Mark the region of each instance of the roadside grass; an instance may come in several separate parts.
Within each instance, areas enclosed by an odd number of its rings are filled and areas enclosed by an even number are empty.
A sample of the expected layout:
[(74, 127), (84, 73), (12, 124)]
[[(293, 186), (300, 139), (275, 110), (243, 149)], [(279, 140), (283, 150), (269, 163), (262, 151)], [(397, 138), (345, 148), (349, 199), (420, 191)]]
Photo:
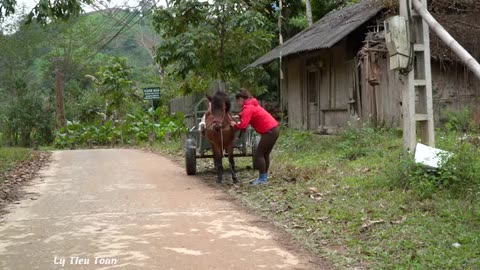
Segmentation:
[[(250, 187), (246, 183), (239, 188), (230, 188), (229, 192), (248, 205), (286, 229), (290, 234), (320, 256), (331, 262), (340, 269), (350, 269), (356, 267), (360, 269), (480, 269), (480, 204), (479, 200), (480, 182), (480, 149), (470, 144), (458, 141), (459, 134), (450, 132), (438, 132), (438, 147), (452, 152), (462, 158), (454, 158), (445, 166), (449, 171), (432, 172), (414, 165), (412, 161), (404, 161), (401, 146), (401, 131), (363, 127), (359, 129), (348, 129), (338, 136), (322, 136), (303, 131), (283, 130), (273, 152), (270, 178), (267, 186)], [(239, 158), (237, 163), (239, 177), (245, 181), (257, 175), (251, 170), (244, 169), (251, 164), (251, 159)], [(167, 145), (162, 144), (157, 148), (179, 158), (183, 147), (179, 142)], [(200, 164), (211, 165), (210, 160), (200, 160)]]
[(9, 147), (0, 147), (0, 183), (4, 181), (4, 177), (3, 176), (5, 172), (11, 169), (19, 162), (26, 160), (30, 158), (32, 154), (32, 150), (30, 149), (25, 148)]

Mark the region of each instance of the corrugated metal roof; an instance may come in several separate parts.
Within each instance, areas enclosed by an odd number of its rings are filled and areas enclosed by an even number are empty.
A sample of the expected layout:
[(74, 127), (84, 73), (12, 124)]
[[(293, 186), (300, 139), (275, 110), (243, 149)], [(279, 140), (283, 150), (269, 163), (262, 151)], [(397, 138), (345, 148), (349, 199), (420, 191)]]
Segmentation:
[(348, 35), (360, 26), (376, 15), (383, 9), (383, 4), (378, 0), (363, 0), (363, 1), (329, 13), (321, 19), (308, 28), (299, 33), (285, 42), (282, 47), (278, 46), (248, 66), (251, 67), (267, 63), (279, 58), (281, 48), (282, 50), (282, 56), (287, 56), (296, 53), (331, 47)]

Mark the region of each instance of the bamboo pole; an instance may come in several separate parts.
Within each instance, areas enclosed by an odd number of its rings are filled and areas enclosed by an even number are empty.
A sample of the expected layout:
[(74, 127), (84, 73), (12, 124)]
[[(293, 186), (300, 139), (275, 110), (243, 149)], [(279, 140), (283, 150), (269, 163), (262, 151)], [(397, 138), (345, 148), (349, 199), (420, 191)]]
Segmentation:
[(419, 0), (412, 0), (413, 6), (415, 10), (416, 10), (443, 42), (449, 46), (449, 47), (474, 74), (480, 79), (480, 65), (473, 56), (472, 56), (451, 36), (435, 19), (421, 3)]

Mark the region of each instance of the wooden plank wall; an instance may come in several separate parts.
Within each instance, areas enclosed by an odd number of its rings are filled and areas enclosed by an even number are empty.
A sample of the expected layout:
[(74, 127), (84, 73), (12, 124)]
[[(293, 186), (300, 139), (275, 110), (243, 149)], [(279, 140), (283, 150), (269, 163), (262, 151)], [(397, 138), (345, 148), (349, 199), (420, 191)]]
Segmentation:
[(380, 87), (378, 87), (377, 95), (376, 99), (378, 103), (378, 123), (385, 126), (390, 127), (399, 127), (402, 122), (401, 114), (402, 110), (401, 103), (402, 99), (400, 79), (397, 72), (390, 70), (389, 63), (389, 59), (387, 58), (380, 57), (379, 62), (380, 69), (382, 72), (380, 75)]
[(458, 112), (470, 108), (474, 113), (473, 117), (480, 125), (480, 81), (460, 63), (452, 63), (436, 61), (432, 59), (432, 80), (435, 124), (438, 125), (442, 122), (447, 120), (448, 112)]
[(169, 101), (169, 110), (171, 114), (175, 113), (180, 112), (183, 114), (189, 114), (193, 112), (193, 108), (196, 102), (197, 102), (202, 98), (205, 96), (201, 94), (191, 94), (193, 95), (184, 96), (175, 98)]
[(339, 127), (343, 127), (351, 118), (349, 108), (349, 102), (353, 97), (355, 76), (353, 75), (355, 63), (354, 58), (348, 59), (345, 42), (341, 42), (338, 46), (328, 50), (324, 50), (292, 57), (286, 61), (286, 94), (289, 122), (290, 127), (301, 129), (306, 129), (308, 122), (308, 114), (307, 85), (306, 81), (307, 77), (307, 62), (312, 59), (323, 62), (319, 66), (317, 74), (318, 78), (318, 95), (317, 99), (318, 105), (318, 115), (316, 118), (317, 125), (311, 124), (311, 129), (317, 130), (317, 127), (326, 127), (330, 128)]
[(288, 62), (287, 75), (287, 95), (288, 121), (289, 127), (299, 129), (303, 129), (303, 95), (301, 90), (303, 85), (302, 80), (301, 72), (302, 68), (301, 64), (302, 60), (299, 56), (294, 58), (290, 58)]
[[(345, 41), (327, 51), (330, 59), (328, 68), (330, 77), (328, 78), (330, 82), (328, 91), (321, 91), (322, 94), (320, 98), (328, 100), (328, 108), (322, 108), (324, 116), (324, 122), (321, 124), (325, 127), (344, 127), (349, 119), (348, 108), (348, 103), (350, 95), (349, 91), (350, 91), (353, 85), (352, 77), (348, 74), (346, 62), (351, 59), (348, 59), (346, 50), (347, 46)], [(327, 92), (328, 96), (325, 96), (325, 92)]]
[(330, 92), (332, 82), (331, 79), (332, 78), (330, 66), (331, 66), (331, 57), (327, 54), (323, 54), (322, 59), (324, 63), (324, 67), (322, 69), (320, 78), (319, 101), (319, 105), (320, 115), (319, 120), (320, 118), (319, 125), (325, 127), (326, 115), (323, 111), (330, 108)]
[(364, 59), (361, 63), (361, 85), (362, 119), (364, 121), (375, 125), (391, 127), (399, 127), (401, 124), (401, 100), (400, 81), (396, 72), (389, 70), (389, 59), (380, 54), (377, 59), (380, 72), (378, 77), (379, 81), (379, 85), (373, 86), (369, 83), (369, 78), (372, 78), (372, 70), (369, 68), (370, 62), (374, 61), (373, 57), (369, 59)]
[(194, 106), (194, 105), (204, 97), (204, 95), (200, 94), (191, 94), (193, 95), (184, 96), (175, 98), (169, 101), (169, 112), (172, 114), (179, 112), (186, 116), (185, 119), (185, 124), (189, 127), (194, 126), (196, 121), (194, 117), (189, 117), (188, 116), (188, 115), (192, 115), (193, 116)]

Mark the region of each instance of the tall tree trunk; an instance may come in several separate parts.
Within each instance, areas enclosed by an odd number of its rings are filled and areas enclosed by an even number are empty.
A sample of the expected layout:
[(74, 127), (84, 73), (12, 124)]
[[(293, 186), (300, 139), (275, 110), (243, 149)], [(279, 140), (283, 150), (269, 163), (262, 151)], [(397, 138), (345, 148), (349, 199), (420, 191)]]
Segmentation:
[(57, 67), (55, 71), (56, 75), (56, 110), (57, 124), (57, 128), (60, 128), (65, 126), (65, 117), (64, 98), (63, 87), (62, 76), (61, 71), (57, 63)]
[(225, 82), (225, 49), (226, 29), (226, 25), (225, 27), (226, 22), (225, 9), (225, 5), (222, 5), (222, 10), (221, 8), (222, 16), (221, 22), (220, 37), (220, 49), (219, 53), (220, 63), (220, 77), (222, 82)]
[(29, 128), (25, 128), (27, 129), (22, 130), (22, 138), (21, 145), (24, 147), (30, 147), (31, 145), (31, 139), (30, 134), (31, 136), (31, 130)]
[(222, 32), (222, 36), (220, 38), (220, 49), (219, 53), (220, 63), (220, 79), (223, 81), (225, 81), (225, 58), (224, 51), (225, 41)]
[(311, 4), (310, 0), (305, 0), (306, 8), (306, 14), (308, 25), (309, 26), (313, 25), (312, 24), (312, 13)]

